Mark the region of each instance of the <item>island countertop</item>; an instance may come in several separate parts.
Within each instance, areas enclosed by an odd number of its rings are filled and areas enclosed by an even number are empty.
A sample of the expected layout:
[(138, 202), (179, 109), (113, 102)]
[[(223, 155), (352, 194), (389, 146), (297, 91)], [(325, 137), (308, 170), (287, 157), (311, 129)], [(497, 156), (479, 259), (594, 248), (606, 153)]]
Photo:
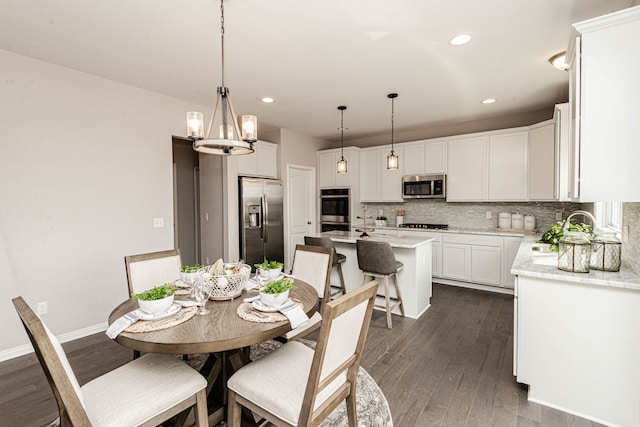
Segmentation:
[(525, 236), (512, 266), (511, 273), (517, 276), (524, 276), (578, 283), (582, 283), (603, 286), (640, 290), (640, 275), (622, 265), (622, 267), (619, 272), (608, 272), (596, 270), (592, 270), (588, 273), (574, 273), (561, 270), (557, 268), (557, 253), (542, 253), (533, 251), (532, 248), (539, 236)]
[[(432, 238), (417, 236), (399, 236), (379, 234), (372, 234), (368, 240), (375, 241), (380, 241), (389, 243), (391, 247), (398, 248), (414, 249), (433, 240)], [(356, 244), (356, 240), (362, 239), (360, 238), (361, 232), (335, 231), (325, 232), (319, 233), (315, 236), (322, 237), (328, 237), (335, 242)]]

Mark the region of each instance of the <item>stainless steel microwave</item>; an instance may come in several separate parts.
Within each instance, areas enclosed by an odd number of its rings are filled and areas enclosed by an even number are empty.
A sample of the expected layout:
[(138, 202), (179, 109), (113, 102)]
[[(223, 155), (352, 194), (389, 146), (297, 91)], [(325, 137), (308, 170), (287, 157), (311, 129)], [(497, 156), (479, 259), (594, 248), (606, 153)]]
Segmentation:
[(402, 180), (403, 194), (403, 198), (408, 199), (413, 199), (428, 198), (433, 199), (446, 197), (446, 175), (442, 174), (431, 174), (429, 175), (412, 175), (404, 176)]

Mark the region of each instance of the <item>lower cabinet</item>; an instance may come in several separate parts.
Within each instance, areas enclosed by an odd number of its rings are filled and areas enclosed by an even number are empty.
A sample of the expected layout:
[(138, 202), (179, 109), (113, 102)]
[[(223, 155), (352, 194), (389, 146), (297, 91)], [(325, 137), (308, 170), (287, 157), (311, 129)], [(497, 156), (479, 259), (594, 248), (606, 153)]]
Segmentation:
[(398, 236), (419, 236), (423, 237), (432, 238), (432, 277), (442, 277), (442, 233), (438, 232), (434, 232), (418, 230), (414, 231), (406, 231), (402, 230), (397, 233)]

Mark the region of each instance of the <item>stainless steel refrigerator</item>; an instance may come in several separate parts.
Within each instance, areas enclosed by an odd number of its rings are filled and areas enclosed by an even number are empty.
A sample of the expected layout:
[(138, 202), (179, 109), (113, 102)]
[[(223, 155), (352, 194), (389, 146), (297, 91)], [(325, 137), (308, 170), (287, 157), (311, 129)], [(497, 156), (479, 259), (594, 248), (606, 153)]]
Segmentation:
[(240, 253), (245, 262), (254, 268), (254, 264), (262, 262), (265, 257), (269, 260), (284, 262), (283, 208), (283, 199), (282, 182), (278, 180), (244, 177), (239, 177)]

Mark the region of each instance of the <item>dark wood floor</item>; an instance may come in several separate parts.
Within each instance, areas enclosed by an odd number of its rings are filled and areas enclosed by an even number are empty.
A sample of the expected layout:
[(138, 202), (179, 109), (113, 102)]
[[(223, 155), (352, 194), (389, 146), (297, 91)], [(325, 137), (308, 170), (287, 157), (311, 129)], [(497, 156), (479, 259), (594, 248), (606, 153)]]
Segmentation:
[[(513, 322), (513, 298), (509, 296), (435, 284), (432, 306), (418, 321), (394, 316), (394, 329), (387, 330), (385, 316), (375, 311), (362, 364), (378, 383), (387, 398), (396, 427), (431, 426), (594, 426), (598, 424), (527, 401), (526, 388), (517, 384), (512, 374)], [(28, 355), (0, 363), (0, 426), (45, 426), (57, 416), (55, 401), (34, 355)], [(123, 348), (101, 333), (68, 343), (64, 346), (80, 385), (131, 360), (131, 351)]]

